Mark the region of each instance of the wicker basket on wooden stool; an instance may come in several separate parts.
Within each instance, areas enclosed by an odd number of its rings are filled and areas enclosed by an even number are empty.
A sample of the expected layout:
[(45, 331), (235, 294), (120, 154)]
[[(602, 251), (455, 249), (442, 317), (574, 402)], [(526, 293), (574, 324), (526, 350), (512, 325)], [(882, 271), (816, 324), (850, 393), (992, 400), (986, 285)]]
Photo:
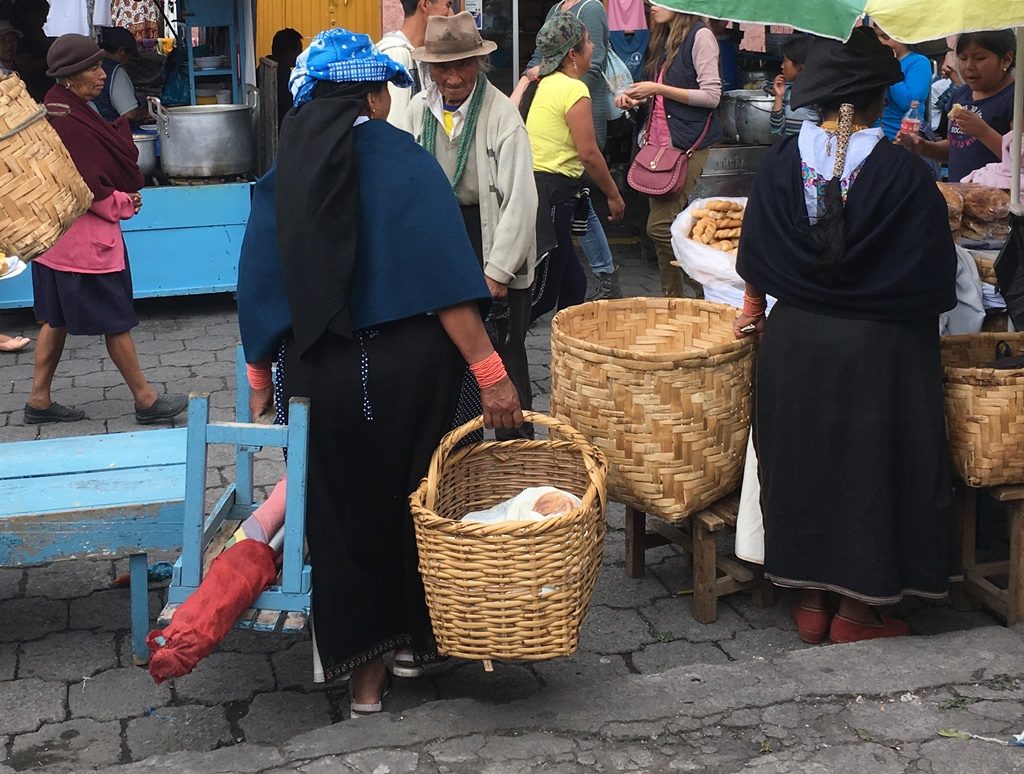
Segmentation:
[(28, 261), (50, 248), (78, 217), (88, 209), (93, 197), (56, 132), (45, 118), (47, 109), (31, 99), (20, 78), (12, 74), (0, 77), (0, 250)]
[[(410, 499), (422, 577), (434, 632), (441, 654), (482, 661), (489, 672), (492, 659), (541, 660), (573, 654), (577, 647), (579, 634), (601, 564), (605, 527), (605, 458), (574, 429), (545, 415), (525, 411), (527, 420), (549, 428), (549, 440), (486, 441), (456, 449), (465, 437), (483, 426), (480, 418), (447, 434), (435, 452), (426, 477)], [(513, 497), (526, 488), (544, 485), (559, 487), (582, 498), (581, 507), (571, 513), (534, 522), (464, 523), (459, 520), (467, 513), (488, 508)]]
[(979, 333), (942, 337), (945, 409), (949, 446), (956, 470), (969, 486), (986, 487), (1014, 483), (1024, 483), (1024, 369), (995, 369), (988, 367), (996, 358), (996, 347), (999, 342), (1007, 342), (1015, 355), (1024, 354), (1024, 333)]
[(736, 340), (731, 326), (739, 311), (727, 305), (687, 299), (634, 298), (586, 303), (559, 311), (552, 323), (551, 414), (568, 422), (607, 455), (609, 461), (608, 498), (676, 523), (735, 490), (742, 475), (751, 409), (753, 340)]

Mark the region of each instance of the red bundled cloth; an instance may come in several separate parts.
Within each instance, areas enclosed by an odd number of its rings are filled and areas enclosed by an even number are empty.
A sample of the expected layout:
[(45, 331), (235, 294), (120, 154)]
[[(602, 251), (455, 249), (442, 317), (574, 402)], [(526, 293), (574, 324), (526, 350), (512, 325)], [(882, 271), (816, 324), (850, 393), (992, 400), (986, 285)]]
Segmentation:
[(170, 625), (165, 629), (151, 631), (147, 639), (150, 654), (149, 671), (156, 683), (190, 673), (197, 663), (210, 654), (231, 629), (239, 617), (277, 576), (275, 552), (269, 545), (255, 540), (244, 540), (229, 547), (214, 560), (199, 587), (176, 611)]

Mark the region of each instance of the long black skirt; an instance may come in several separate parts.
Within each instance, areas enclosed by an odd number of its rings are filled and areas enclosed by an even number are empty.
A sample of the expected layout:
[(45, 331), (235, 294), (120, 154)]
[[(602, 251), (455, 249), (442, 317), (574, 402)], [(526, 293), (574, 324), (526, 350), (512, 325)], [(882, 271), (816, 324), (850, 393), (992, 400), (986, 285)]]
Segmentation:
[(938, 324), (934, 319), (899, 323), (842, 319), (807, 312), (779, 303), (769, 317), (757, 365), (755, 435), (760, 469), (765, 537), (765, 573), (773, 582), (784, 586), (833, 590), (871, 604), (891, 604), (906, 594), (940, 597), (946, 593), (952, 534), (952, 494), (945, 437)]
[(408, 498), (426, 472), (434, 449), (456, 420), (467, 366), (436, 317), (423, 315), (364, 331), (354, 341), (328, 333), (301, 359), (292, 345), (286, 348), (283, 384), (285, 397), (306, 396), (311, 402), (306, 533), (313, 573), (313, 625), (326, 678), (333, 679), (395, 648), (410, 645), (421, 664), (437, 657), (420, 574)]

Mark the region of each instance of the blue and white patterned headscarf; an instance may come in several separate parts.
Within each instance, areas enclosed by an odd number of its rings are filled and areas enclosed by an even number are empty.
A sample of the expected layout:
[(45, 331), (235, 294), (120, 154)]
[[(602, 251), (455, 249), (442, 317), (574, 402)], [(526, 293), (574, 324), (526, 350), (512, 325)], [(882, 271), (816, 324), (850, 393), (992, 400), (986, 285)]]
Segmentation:
[(289, 88), (293, 96), (293, 105), (298, 107), (311, 99), (316, 82), (320, 80), (335, 82), (376, 82), (391, 81), (401, 87), (410, 87), (413, 83), (411, 76), (403, 66), (378, 50), (368, 35), (357, 33), (341, 28), (334, 28), (317, 33), (308, 48), (299, 55), (290, 77)]

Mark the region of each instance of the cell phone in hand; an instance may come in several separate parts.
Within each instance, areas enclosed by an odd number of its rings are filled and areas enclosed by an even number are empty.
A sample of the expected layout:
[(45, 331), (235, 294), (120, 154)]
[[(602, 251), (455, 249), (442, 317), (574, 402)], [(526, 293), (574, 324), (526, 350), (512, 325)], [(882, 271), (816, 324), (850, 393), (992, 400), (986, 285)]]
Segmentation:
[(753, 333), (756, 329), (756, 325), (753, 323), (747, 325), (740, 328), (740, 332), (746, 334)]

